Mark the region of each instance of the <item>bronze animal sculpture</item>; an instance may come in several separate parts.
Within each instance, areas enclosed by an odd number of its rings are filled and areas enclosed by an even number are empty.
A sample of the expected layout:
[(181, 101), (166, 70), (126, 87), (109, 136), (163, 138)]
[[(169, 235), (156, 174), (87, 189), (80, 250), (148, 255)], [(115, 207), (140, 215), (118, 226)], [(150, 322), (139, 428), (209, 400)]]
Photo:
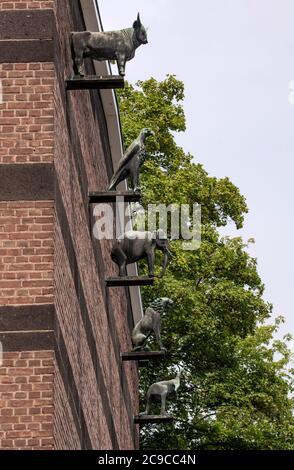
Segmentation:
[(113, 60), (117, 62), (118, 69), (121, 76), (125, 76), (125, 68), (126, 62), (134, 58), (136, 50), (139, 46), (148, 43), (146, 28), (142, 25), (139, 13), (136, 20), (133, 24), (133, 27), (117, 31), (103, 32), (92, 32), (88, 31), (76, 32), (71, 33), (71, 38), (74, 64), (76, 73), (81, 76), (85, 75), (83, 62), (84, 58), (91, 58), (98, 61)]
[(139, 175), (140, 169), (144, 161), (145, 155), (145, 141), (149, 136), (154, 135), (153, 131), (145, 127), (140, 133), (138, 137), (133, 142), (129, 147), (125, 153), (120, 161), (117, 169), (112, 178), (110, 183), (109, 190), (114, 190), (119, 183), (129, 177), (130, 177), (132, 183), (133, 189), (135, 192), (139, 190)]
[(132, 335), (132, 340), (134, 347), (133, 351), (140, 351), (144, 349), (148, 351), (148, 347), (146, 346), (148, 339), (152, 333), (154, 333), (158, 344), (161, 350), (166, 351), (162, 343), (161, 338), (161, 317), (167, 310), (167, 309), (173, 305), (173, 301), (168, 298), (158, 298), (147, 308), (143, 317), (136, 325), (133, 330)]
[(149, 276), (154, 278), (155, 249), (161, 250), (164, 254), (162, 270), (160, 277), (164, 276), (169, 260), (172, 256), (172, 255), (169, 249), (168, 239), (162, 230), (158, 230), (154, 232), (142, 231), (130, 231), (123, 234), (121, 238), (116, 241), (111, 252), (111, 258), (119, 266), (119, 276), (126, 276), (126, 267), (127, 265), (138, 261), (142, 259), (147, 258)]
[(151, 406), (154, 403), (161, 403), (161, 415), (166, 415), (166, 399), (173, 395), (177, 396), (177, 391), (180, 385), (181, 369), (179, 369), (178, 373), (174, 379), (166, 381), (157, 382), (151, 385), (148, 390), (146, 397), (146, 410), (140, 414), (140, 416), (149, 415)]

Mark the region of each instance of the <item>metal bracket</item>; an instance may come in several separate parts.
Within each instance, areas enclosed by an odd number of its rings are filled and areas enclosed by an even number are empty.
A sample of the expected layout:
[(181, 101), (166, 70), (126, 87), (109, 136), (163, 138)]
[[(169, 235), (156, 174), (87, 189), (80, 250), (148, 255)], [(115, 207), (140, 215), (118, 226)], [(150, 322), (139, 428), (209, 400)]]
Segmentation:
[(70, 91), (71, 90), (80, 90), (103, 89), (113, 89), (124, 88), (125, 85), (124, 78), (120, 76), (95, 76), (89, 75), (91, 76), (83, 76), (85, 77), (78, 76), (74, 76), (70, 78), (65, 80), (66, 86), (66, 90)]
[(154, 279), (153, 277), (143, 276), (126, 276), (124, 277), (123, 276), (119, 277), (108, 278), (105, 280), (107, 288), (108, 287), (116, 287), (141, 286), (145, 286), (147, 285), (152, 286), (154, 283)]
[(122, 362), (123, 361), (141, 361), (141, 360), (145, 361), (155, 359), (159, 359), (164, 358), (166, 354), (165, 351), (132, 351), (134, 352), (129, 352), (121, 353)]
[(154, 424), (169, 423), (174, 421), (174, 417), (170, 415), (144, 415), (140, 416), (140, 415), (134, 417), (134, 423), (137, 424), (143, 425), (148, 424)]
[(127, 191), (119, 191), (121, 192), (111, 191), (98, 192), (94, 191), (96, 192), (89, 192), (89, 204), (108, 203), (116, 203), (118, 197), (119, 198), (124, 198), (124, 202), (140, 202), (141, 198), (141, 193), (137, 192)]

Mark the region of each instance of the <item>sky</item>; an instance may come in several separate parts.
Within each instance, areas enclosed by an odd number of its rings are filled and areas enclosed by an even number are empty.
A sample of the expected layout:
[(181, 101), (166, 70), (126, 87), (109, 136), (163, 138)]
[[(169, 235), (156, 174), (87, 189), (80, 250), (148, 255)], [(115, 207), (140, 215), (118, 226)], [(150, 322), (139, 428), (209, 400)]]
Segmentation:
[(274, 304), (274, 316), (283, 315), (287, 320), (280, 333), (291, 332), (294, 336), (294, 318), (292, 294), (294, 274), (294, 252), (292, 242), (294, 231), (293, 213), (294, 191), (294, 37), (293, 29), (294, 0), (180, 0), (98, 0), (104, 31), (131, 27), (139, 10), (143, 25), (148, 27), (148, 45), (139, 47), (135, 59), (126, 65), (126, 79), (132, 83), (152, 77), (162, 81), (167, 74), (174, 74), (185, 83), (185, 96), (184, 107), (187, 120), (187, 132), (176, 135), (177, 143), (194, 156), (196, 162), (202, 163), (210, 175), (220, 178), (228, 176), (246, 198), (250, 211), (245, 220), (244, 229), (237, 231), (232, 224), (222, 232), (229, 235), (255, 239), (255, 244), (250, 247), (250, 254), (258, 259), (259, 272), (266, 287), (264, 298)]

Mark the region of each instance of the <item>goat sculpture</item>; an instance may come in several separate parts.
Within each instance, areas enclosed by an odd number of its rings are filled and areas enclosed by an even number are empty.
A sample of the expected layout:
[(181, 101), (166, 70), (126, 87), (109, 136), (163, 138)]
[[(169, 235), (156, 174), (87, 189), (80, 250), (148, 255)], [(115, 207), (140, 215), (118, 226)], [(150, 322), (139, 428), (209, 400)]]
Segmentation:
[(138, 415), (141, 416), (149, 415), (150, 411), (150, 408), (153, 403), (161, 403), (161, 415), (166, 415), (166, 398), (176, 394), (177, 391), (180, 386), (180, 379), (182, 371), (179, 367), (178, 373), (175, 378), (171, 380), (165, 381), (157, 382), (151, 385), (148, 390), (146, 397), (146, 410)]
[(91, 58), (98, 61), (113, 60), (117, 62), (118, 69), (121, 76), (125, 76), (125, 68), (126, 62), (134, 58), (136, 50), (140, 45), (148, 43), (146, 28), (142, 25), (139, 13), (136, 20), (133, 24), (133, 27), (117, 31), (103, 32), (92, 32), (88, 31), (74, 32), (71, 35), (73, 57), (76, 73), (81, 76), (85, 75), (83, 63), (83, 58)]

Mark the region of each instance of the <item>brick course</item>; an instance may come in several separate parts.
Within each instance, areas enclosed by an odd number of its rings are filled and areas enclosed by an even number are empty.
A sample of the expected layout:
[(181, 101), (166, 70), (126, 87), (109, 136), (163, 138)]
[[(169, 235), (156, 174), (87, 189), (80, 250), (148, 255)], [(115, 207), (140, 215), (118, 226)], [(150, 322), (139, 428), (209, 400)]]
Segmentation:
[(54, 353), (50, 351), (33, 351), (31, 352), (14, 352), (4, 353), (3, 363), (0, 369), (0, 449), (11, 450), (29, 449), (34, 450), (51, 450), (53, 446), (53, 389), (54, 367)]
[(46, 9), (50, 9), (54, 8), (55, 2), (55, 1), (42, 0), (38, 1), (19, 0), (17, 1), (5, 0), (1, 0), (0, 3), (0, 11), (3, 10), (25, 10)]
[(54, 129), (54, 113), (53, 100), (54, 78), (54, 63), (18, 63), (16, 64), (0, 64), (0, 77), (2, 85), (2, 95), (3, 101), (0, 105), (0, 163), (44, 163), (53, 161)]
[(0, 305), (41, 304), (51, 303), (53, 299), (53, 230), (54, 214), (53, 201), (44, 201), (28, 202), (21, 201), (17, 202), (0, 202)]

